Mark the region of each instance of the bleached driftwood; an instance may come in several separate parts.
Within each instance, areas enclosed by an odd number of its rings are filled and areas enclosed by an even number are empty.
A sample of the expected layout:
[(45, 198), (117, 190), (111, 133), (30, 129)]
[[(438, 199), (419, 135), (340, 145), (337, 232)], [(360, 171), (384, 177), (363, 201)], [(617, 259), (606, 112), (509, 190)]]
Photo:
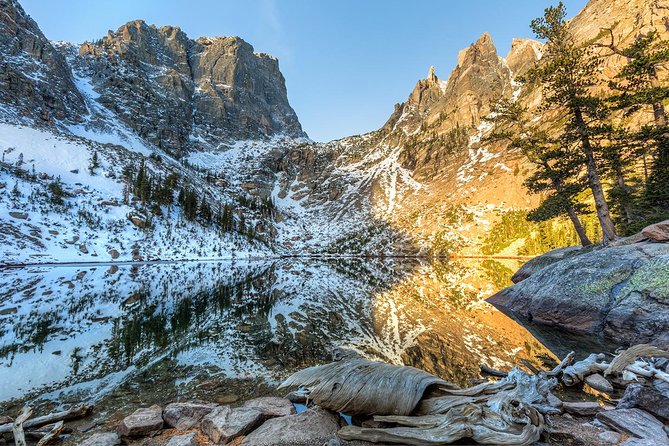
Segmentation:
[(445, 389), (454, 389), (455, 385), (428, 373), (412, 367), (399, 366), (357, 358), (304, 369), (294, 374), (283, 382), (279, 387), (306, 387), (310, 389), (309, 398), (323, 408), (352, 415), (360, 414), (369, 415), (410, 415), (428, 388)]
[(638, 359), (646, 357), (665, 357), (669, 358), (669, 353), (652, 345), (646, 344), (638, 344), (620, 352), (611, 362), (604, 372), (605, 376), (612, 374), (620, 374), (629, 366), (635, 363)]
[(24, 406), (20, 414), (11, 425), (11, 430), (13, 434), (15, 443), (16, 446), (26, 446), (26, 443), (24, 431), (24, 423), (29, 419), (32, 414), (33, 410), (30, 406)]
[(64, 430), (64, 421), (59, 421), (51, 430), (49, 433), (40, 439), (36, 446), (44, 446), (51, 442), (56, 440)]
[(606, 370), (609, 364), (604, 363), (605, 355), (600, 353), (601, 354), (591, 354), (586, 359), (577, 362), (570, 366), (564, 368), (562, 375), (562, 380), (565, 385), (572, 386), (582, 382), (586, 376)]
[(355, 426), (346, 426), (339, 431), (338, 436), (345, 440), (362, 440), (374, 442), (385, 442), (412, 445), (443, 445), (467, 438), (482, 444), (511, 445), (522, 446), (536, 442), (544, 428), (544, 417), (534, 408), (523, 403), (510, 402), (501, 407), (498, 413), (484, 404), (466, 404), (451, 408), (445, 414), (427, 415), (414, 417), (402, 416), (374, 416), (375, 421), (394, 423), (400, 426), (388, 428), (366, 428)]
[(544, 372), (544, 376), (549, 377), (555, 377), (559, 375), (564, 369), (572, 364), (574, 360), (575, 356), (575, 352), (571, 351), (554, 369), (548, 372)]
[[(39, 427), (55, 423), (59, 421), (65, 421), (75, 419), (82, 418), (90, 414), (93, 408), (91, 405), (81, 404), (63, 411), (34, 418), (28, 420), (23, 423), (23, 429)], [(9, 424), (0, 425), (0, 433), (5, 433), (12, 432), (13, 423), (7, 423)]]

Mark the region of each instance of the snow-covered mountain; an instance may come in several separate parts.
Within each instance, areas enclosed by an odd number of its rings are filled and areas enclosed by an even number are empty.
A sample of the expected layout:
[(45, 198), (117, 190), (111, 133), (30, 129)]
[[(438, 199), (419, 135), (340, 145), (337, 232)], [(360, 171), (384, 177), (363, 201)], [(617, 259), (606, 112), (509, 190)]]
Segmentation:
[[(379, 130), (327, 143), (309, 141), (287, 99), (284, 79), (273, 56), (254, 53), (252, 46), (237, 37), (191, 39), (176, 27), (155, 27), (140, 20), (128, 23), (96, 41), (77, 44), (48, 41), (16, 0), (0, 0), (0, 167), (1, 262), (21, 262), (153, 258), (168, 259), (306, 253), (429, 254), (535, 254), (558, 243), (576, 243), (565, 222), (527, 224), (522, 214), (537, 205), (538, 197), (529, 195), (522, 184), (533, 168), (519, 153), (486, 141), (493, 103), (501, 97), (522, 102), (544, 120), (539, 104), (540, 90), (520, 83), (519, 78), (541, 58), (542, 43), (516, 38), (508, 55), (501, 57), (488, 33), (459, 53), (457, 65), (446, 79), (440, 79), (432, 68)], [(616, 41), (629, 42), (634, 30), (655, 29), (667, 19), (667, 1), (592, 0), (570, 24), (579, 41), (595, 38), (601, 28), (616, 23)], [(622, 62), (614, 56), (605, 60), (602, 77), (613, 76)]]

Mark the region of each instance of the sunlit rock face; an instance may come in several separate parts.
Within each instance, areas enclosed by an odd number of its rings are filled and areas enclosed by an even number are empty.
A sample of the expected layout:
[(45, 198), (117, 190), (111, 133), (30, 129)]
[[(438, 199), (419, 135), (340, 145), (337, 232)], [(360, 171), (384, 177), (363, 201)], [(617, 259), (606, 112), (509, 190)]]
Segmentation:
[(79, 121), (85, 110), (84, 101), (75, 86), (68, 66), (64, 58), (45, 37), (37, 25), (25, 12), (17, 0), (0, 0), (0, 118), (9, 118), (38, 125), (53, 124), (54, 120)]
[[(279, 380), (299, 369), (331, 360), (335, 347), (354, 349), (369, 358), (416, 366), (463, 385), (478, 377), (480, 363), (507, 370), (525, 357), (538, 366), (552, 355), (526, 330), (481, 300), (506, 285), (512, 266), (487, 260), (486, 264), (439, 262), (433, 264), (402, 261), (333, 260), (302, 262), (181, 263), (137, 266), (32, 268), (3, 273), (0, 297), (0, 375), (0, 401), (29, 396), (58, 396), (59, 401), (81, 400), (95, 394), (98, 399), (112, 392), (138, 391), (152, 393), (159, 402), (163, 382), (165, 394), (180, 389), (194, 396), (207, 389), (198, 385), (214, 376), (229, 379)], [(141, 386), (147, 379), (154, 384)]]

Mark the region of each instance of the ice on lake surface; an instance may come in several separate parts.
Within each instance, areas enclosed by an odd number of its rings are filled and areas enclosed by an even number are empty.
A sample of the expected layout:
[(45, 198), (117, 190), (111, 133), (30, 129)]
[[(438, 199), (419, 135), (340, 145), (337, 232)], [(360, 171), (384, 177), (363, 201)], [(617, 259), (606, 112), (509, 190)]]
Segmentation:
[(61, 401), (95, 401), (123, 386), (128, 390), (149, 387), (174, 395), (207, 385), (211, 377), (274, 384), (301, 368), (330, 361), (336, 346), (354, 349), (370, 358), (419, 367), (462, 385), (479, 377), (479, 364), (507, 370), (525, 357), (537, 365), (554, 355), (524, 328), (483, 301), (508, 283), (511, 275), (519, 265), (514, 261), (473, 260), (447, 261), (332, 259), (295, 260), (286, 259), (267, 262), (192, 262), (131, 265), (32, 267), (0, 271), (0, 401), (33, 398)]

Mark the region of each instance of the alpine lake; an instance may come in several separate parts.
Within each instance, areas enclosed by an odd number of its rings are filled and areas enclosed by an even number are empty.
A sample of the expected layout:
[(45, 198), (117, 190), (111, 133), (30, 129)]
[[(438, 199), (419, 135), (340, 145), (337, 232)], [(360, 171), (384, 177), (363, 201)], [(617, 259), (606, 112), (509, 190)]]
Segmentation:
[(550, 367), (569, 350), (585, 351), (593, 349), (576, 336), (572, 339), (530, 326), (525, 328), (484, 301), (510, 283), (510, 277), (522, 264), (519, 260), (483, 259), (336, 258), (285, 259), (256, 261), (231, 261), (35, 266), (0, 270), (0, 415), (16, 415), (26, 401), (44, 412), (82, 401), (95, 404), (101, 417), (142, 405), (197, 398), (229, 404), (261, 395), (284, 395), (275, 389), (282, 380), (299, 369), (328, 362), (353, 350), (371, 359), (417, 367), (463, 386), (481, 380), (480, 365), (506, 370), (527, 361), (537, 367)]

